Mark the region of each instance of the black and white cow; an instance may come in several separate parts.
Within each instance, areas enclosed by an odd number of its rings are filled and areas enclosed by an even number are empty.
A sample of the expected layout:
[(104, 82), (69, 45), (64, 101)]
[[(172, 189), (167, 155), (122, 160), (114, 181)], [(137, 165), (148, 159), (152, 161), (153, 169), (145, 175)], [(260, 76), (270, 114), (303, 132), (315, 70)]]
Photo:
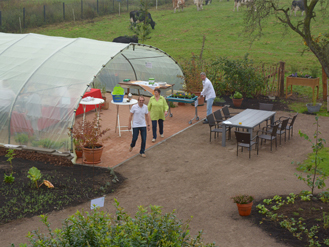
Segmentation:
[(295, 0), (292, 2), (290, 16), (292, 11), (296, 12), (295, 13), (295, 17), (296, 15), (296, 13), (299, 9), (302, 13), (302, 17), (305, 10), (304, 1), (302, 0)]
[[(135, 22), (140, 21), (144, 21), (144, 18), (143, 18), (140, 20), (139, 20), (140, 12), (138, 11), (131, 11), (130, 14), (130, 21), (133, 23), (137, 23)], [(148, 19), (150, 20), (150, 24), (152, 28), (153, 30), (156, 24), (153, 20), (150, 13), (148, 11)]]
[(114, 38), (112, 42), (121, 43), (138, 43), (138, 37), (136, 36), (120, 36), (115, 38)]
[[(234, 0), (234, 6), (233, 11), (235, 11), (235, 8), (238, 12), (238, 8), (242, 5), (246, 5), (247, 7), (248, 9), (248, 7), (253, 5), (253, 0)], [(256, 8), (254, 5), (255, 10), (256, 12)]]

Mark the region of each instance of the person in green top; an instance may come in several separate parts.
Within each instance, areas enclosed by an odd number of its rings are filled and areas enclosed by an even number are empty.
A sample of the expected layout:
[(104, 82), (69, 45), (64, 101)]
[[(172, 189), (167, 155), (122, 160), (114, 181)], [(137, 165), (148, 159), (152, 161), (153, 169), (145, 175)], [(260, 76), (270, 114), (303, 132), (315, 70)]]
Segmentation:
[(152, 121), (152, 127), (153, 137), (152, 142), (156, 142), (155, 141), (157, 137), (157, 122), (159, 125), (159, 132), (161, 137), (164, 137), (163, 133), (163, 122), (165, 119), (165, 115), (167, 115), (168, 107), (166, 100), (163, 96), (160, 95), (161, 91), (157, 88), (155, 88), (154, 91), (154, 96), (151, 97), (148, 104), (148, 110), (150, 113), (150, 117)]

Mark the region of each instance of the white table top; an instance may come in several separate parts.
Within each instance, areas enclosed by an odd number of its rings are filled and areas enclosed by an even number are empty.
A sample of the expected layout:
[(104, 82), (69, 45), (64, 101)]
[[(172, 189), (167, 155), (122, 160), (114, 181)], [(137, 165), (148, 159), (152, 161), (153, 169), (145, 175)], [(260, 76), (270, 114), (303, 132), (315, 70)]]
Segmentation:
[(123, 98), (123, 102), (114, 102), (112, 99), (111, 103), (117, 105), (133, 105), (137, 103), (138, 101), (135, 99), (131, 99), (130, 102), (127, 102), (128, 98)]
[(221, 124), (222, 124), (234, 127), (249, 128), (253, 128), (267, 119), (275, 115), (276, 112), (272, 111), (259, 110), (253, 109), (247, 109), (227, 120), (222, 122)]
[(99, 98), (93, 98), (93, 100), (88, 101), (84, 101), (83, 98), (80, 102), (80, 104), (85, 105), (96, 105), (104, 103), (104, 100)]

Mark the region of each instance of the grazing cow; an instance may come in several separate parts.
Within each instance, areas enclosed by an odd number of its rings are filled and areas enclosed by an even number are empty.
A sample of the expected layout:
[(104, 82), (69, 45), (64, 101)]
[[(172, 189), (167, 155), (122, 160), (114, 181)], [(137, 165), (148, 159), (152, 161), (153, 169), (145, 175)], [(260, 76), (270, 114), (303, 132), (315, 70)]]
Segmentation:
[(114, 38), (112, 42), (121, 43), (138, 43), (138, 37), (136, 36), (120, 36), (115, 38)]
[[(138, 11), (131, 11), (130, 14), (130, 19), (131, 23), (136, 23), (140, 21), (144, 21), (145, 19), (144, 15), (141, 15), (142, 14)], [(148, 12), (147, 16), (149, 21), (151, 26), (153, 30), (156, 24), (153, 20), (150, 13)], [(141, 18), (140, 20), (139, 18), (140, 14), (142, 17)]]
[(202, 4), (203, 4), (203, 0), (194, 0), (194, 4), (196, 4), (197, 8), (198, 11), (203, 9)]
[(296, 12), (295, 13), (295, 17), (296, 15), (296, 13), (299, 9), (302, 13), (302, 17), (305, 10), (304, 1), (302, 0), (294, 0), (292, 3), (291, 7), (290, 16), (292, 11)]
[[(235, 11), (235, 7), (236, 8), (238, 12), (238, 8), (242, 5), (246, 5), (248, 9), (249, 5), (251, 5), (253, 2), (253, 0), (234, 0), (234, 6), (233, 11)], [(256, 12), (256, 8), (255, 6), (255, 10)]]
[(174, 14), (176, 11), (176, 9), (180, 10), (181, 8), (182, 12), (185, 4), (185, 0), (173, 0), (172, 3), (173, 1)]

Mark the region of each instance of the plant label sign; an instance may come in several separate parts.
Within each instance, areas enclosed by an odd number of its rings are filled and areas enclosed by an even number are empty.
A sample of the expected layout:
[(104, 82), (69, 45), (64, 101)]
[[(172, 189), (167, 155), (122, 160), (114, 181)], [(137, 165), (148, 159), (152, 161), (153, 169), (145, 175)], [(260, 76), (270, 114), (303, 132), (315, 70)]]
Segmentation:
[(146, 68), (152, 68), (152, 63), (150, 62), (146, 62), (145, 64)]
[(95, 208), (96, 207), (104, 207), (105, 197), (102, 197), (98, 198), (91, 200), (91, 210)]

